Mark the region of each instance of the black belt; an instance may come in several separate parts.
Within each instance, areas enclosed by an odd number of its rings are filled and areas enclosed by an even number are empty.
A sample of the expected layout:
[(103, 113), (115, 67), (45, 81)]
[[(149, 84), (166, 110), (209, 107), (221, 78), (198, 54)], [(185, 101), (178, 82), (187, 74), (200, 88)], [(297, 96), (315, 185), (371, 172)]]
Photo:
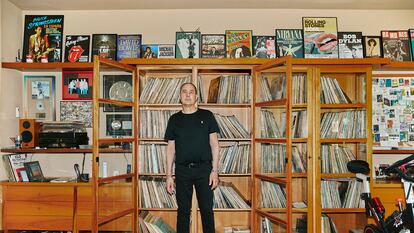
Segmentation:
[(179, 165), (184, 166), (190, 168), (196, 168), (200, 167), (204, 165), (211, 165), (211, 161), (203, 161), (199, 162), (192, 162), (183, 164), (179, 164)]

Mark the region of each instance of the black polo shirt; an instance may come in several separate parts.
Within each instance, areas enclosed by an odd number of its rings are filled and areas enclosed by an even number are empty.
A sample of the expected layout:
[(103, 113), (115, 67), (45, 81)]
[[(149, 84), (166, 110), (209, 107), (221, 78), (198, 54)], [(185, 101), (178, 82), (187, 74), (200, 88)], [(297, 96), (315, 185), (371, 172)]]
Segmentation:
[(193, 162), (203, 162), (212, 160), (212, 156), (210, 144), (209, 135), (214, 132), (219, 133), (219, 128), (212, 112), (204, 109), (199, 109), (195, 112), (190, 114), (186, 114), (181, 111), (174, 114), (170, 117), (164, 137), (166, 141), (171, 140), (175, 140), (175, 162), (178, 164), (187, 164)]

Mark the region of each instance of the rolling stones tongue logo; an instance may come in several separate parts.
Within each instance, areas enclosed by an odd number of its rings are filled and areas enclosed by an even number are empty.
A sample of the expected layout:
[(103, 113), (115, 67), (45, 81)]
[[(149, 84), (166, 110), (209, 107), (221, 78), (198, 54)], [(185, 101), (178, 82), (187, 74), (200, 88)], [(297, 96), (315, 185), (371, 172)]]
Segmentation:
[(72, 46), (69, 52), (68, 59), (70, 62), (74, 62), (78, 61), (78, 60), (81, 56), (84, 51), (84, 49), (79, 45), (74, 45), (76, 46)]

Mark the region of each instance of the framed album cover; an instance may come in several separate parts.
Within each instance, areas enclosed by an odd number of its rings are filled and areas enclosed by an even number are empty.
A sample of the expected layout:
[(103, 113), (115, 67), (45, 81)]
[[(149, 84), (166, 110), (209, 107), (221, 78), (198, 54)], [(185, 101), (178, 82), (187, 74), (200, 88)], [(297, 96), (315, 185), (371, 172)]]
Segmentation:
[[(124, 101), (128, 102), (132, 102), (132, 75), (103, 75), (103, 95), (105, 99)], [(131, 107), (106, 104), (104, 106), (104, 112), (131, 112)]]
[(362, 32), (338, 32), (338, 42), (339, 54), (339, 58), (363, 58), (363, 47), (362, 36)]
[(32, 161), (30, 162), (26, 162), (24, 163), (24, 167), (26, 171), (28, 178), (30, 182), (41, 182), (45, 179), (40, 165), (39, 161)]
[(200, 58), (201, 33), (199, 32), (176, 32), (176, 58)]
[(253, 53), (254, 57), (259, 58), (274, 58), (276, 57), (275, 44), (275, 36), (253, 36)]
[(141, 56), (141, 50), (142, 36), (141, 34), (137, 34), (135, 35), (118, 35), (117, 40), (117, 60), (119, 61), (123, 58), (140, 58)]
[(90, 43), (90, 36), (88, 35), (68, 35), (66, 36), (65, 45), (65, 54), (64, 61), (67, 62), (89, 62), (90, 50), (89, 51)]
[(142, 58), (150, 59), (151, 58), (157, 58), (158, 56), (158, 44), (145, 44), (141, 46), (141, 52)]
[(252, 55), (253, 50), (252, 43), (252, 30), (227, 30), (225, 31), (226, 39), (226, 52), (227, 50), (226, 56), (229, 58), (236, 58), (251, 57)]
[(201, 35), (201, 47), (202, 45), (201, 52), (201, 57), (204, 58), (225, 58), (226, 56), (225, 39), (225, 35), (223, 34), (205, 34)]
[(158, 47), (158, 58), (175, 58), (175, 44), (159, 44)]
[(411, 49), (412, 61), (414, 61), (414, 29), (409, 29), (410, 39), (410, 45)]
[(60, 101), (60, 121), (74, 121), (83, 122), (87, 128), (91, 128), (92, 126), (92, 101)]
[(276, 34), (276, 45), (277, 57), (281, 57), (285, 56), (290, 55), (295, 58), (303, 58), (304, 56), (303, 41), (303, 30), (299, 29), (277, 29), (275, 30)]
[(106, 135), (109, 136), (132, 136), (132, 115), (130, 114), (107, 114), (106, 117)]
[(394, 61), (411, 61), (411, 48), (410, 44), (411, 44), (410, 38), (408, 30), (401, 30), (399, 31), (381, 31), (382, 41), (382, 49), (384, 58), (389, 58)]
[(304, 44), (305, 58), (338, 58), (337, 33), (337, 17), (303, 17), (303, 22)]
[(364, 50), (364, 57), (367, 58), (377, 58), (382, 57), (382, 53), (381, 38), (380, 36), (363, 36)]
[(93, 84), (93, 72), (87, 71), (63, 71), (62, 74), (63, 78), (62, 83), (62, 100), (92, 100)]
[(109, 59), (114, 60), (116, 60), (117, 42), (117, 34), (93, 34), (92, 37), (92, 59), (91, 59), (93, 62), (93, 57), (94, 55), (98, 55), (100, 57)]
[(24, 76), (24, 85), (25, 101), (27, 112), (25, 115), (26, 118), (36, 119), (43, 120), (49, 120), (53, 121), (56, 119), (55, 112), (55, 76)]

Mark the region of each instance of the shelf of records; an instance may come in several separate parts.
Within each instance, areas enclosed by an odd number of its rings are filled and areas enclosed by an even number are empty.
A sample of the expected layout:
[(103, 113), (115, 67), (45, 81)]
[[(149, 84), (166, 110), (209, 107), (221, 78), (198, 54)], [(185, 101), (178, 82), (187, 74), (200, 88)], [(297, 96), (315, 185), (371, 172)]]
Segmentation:
[(182, 31), (176, 32), (175, 41), (170, 44), (163, 44), (151, 43), (143, 44), (143, 35), (138, 33), (134, 34), (116, 34), (110, 33), (86, 35), (64, 35), (64, 15), (25, 15), (24, 30), (24, 40), (22, 54), (18, 53), (16, 60), (30, 63), (43, 62), (88, 62), (92, 60), (94, 55), (119, 61), (124, 58), (242, 58), (246, 57), (267, 58), (274, 58), (289, 55), (298, 58), (357, 58), (380, 57), (389, 58), (396, 61), (411, 61), (413, 52), (414, 29), (400, 30), (383, 30), (377, 35), (365, 35), (361, 32), (338, 32), (338, 23), (336, 17), (302, 17), (302, 29), (275, 29), (274, 35), (253, 35), (253, 30), (227, 30), (223, 33), (213, 34), (208, 34), (198, 31)]

